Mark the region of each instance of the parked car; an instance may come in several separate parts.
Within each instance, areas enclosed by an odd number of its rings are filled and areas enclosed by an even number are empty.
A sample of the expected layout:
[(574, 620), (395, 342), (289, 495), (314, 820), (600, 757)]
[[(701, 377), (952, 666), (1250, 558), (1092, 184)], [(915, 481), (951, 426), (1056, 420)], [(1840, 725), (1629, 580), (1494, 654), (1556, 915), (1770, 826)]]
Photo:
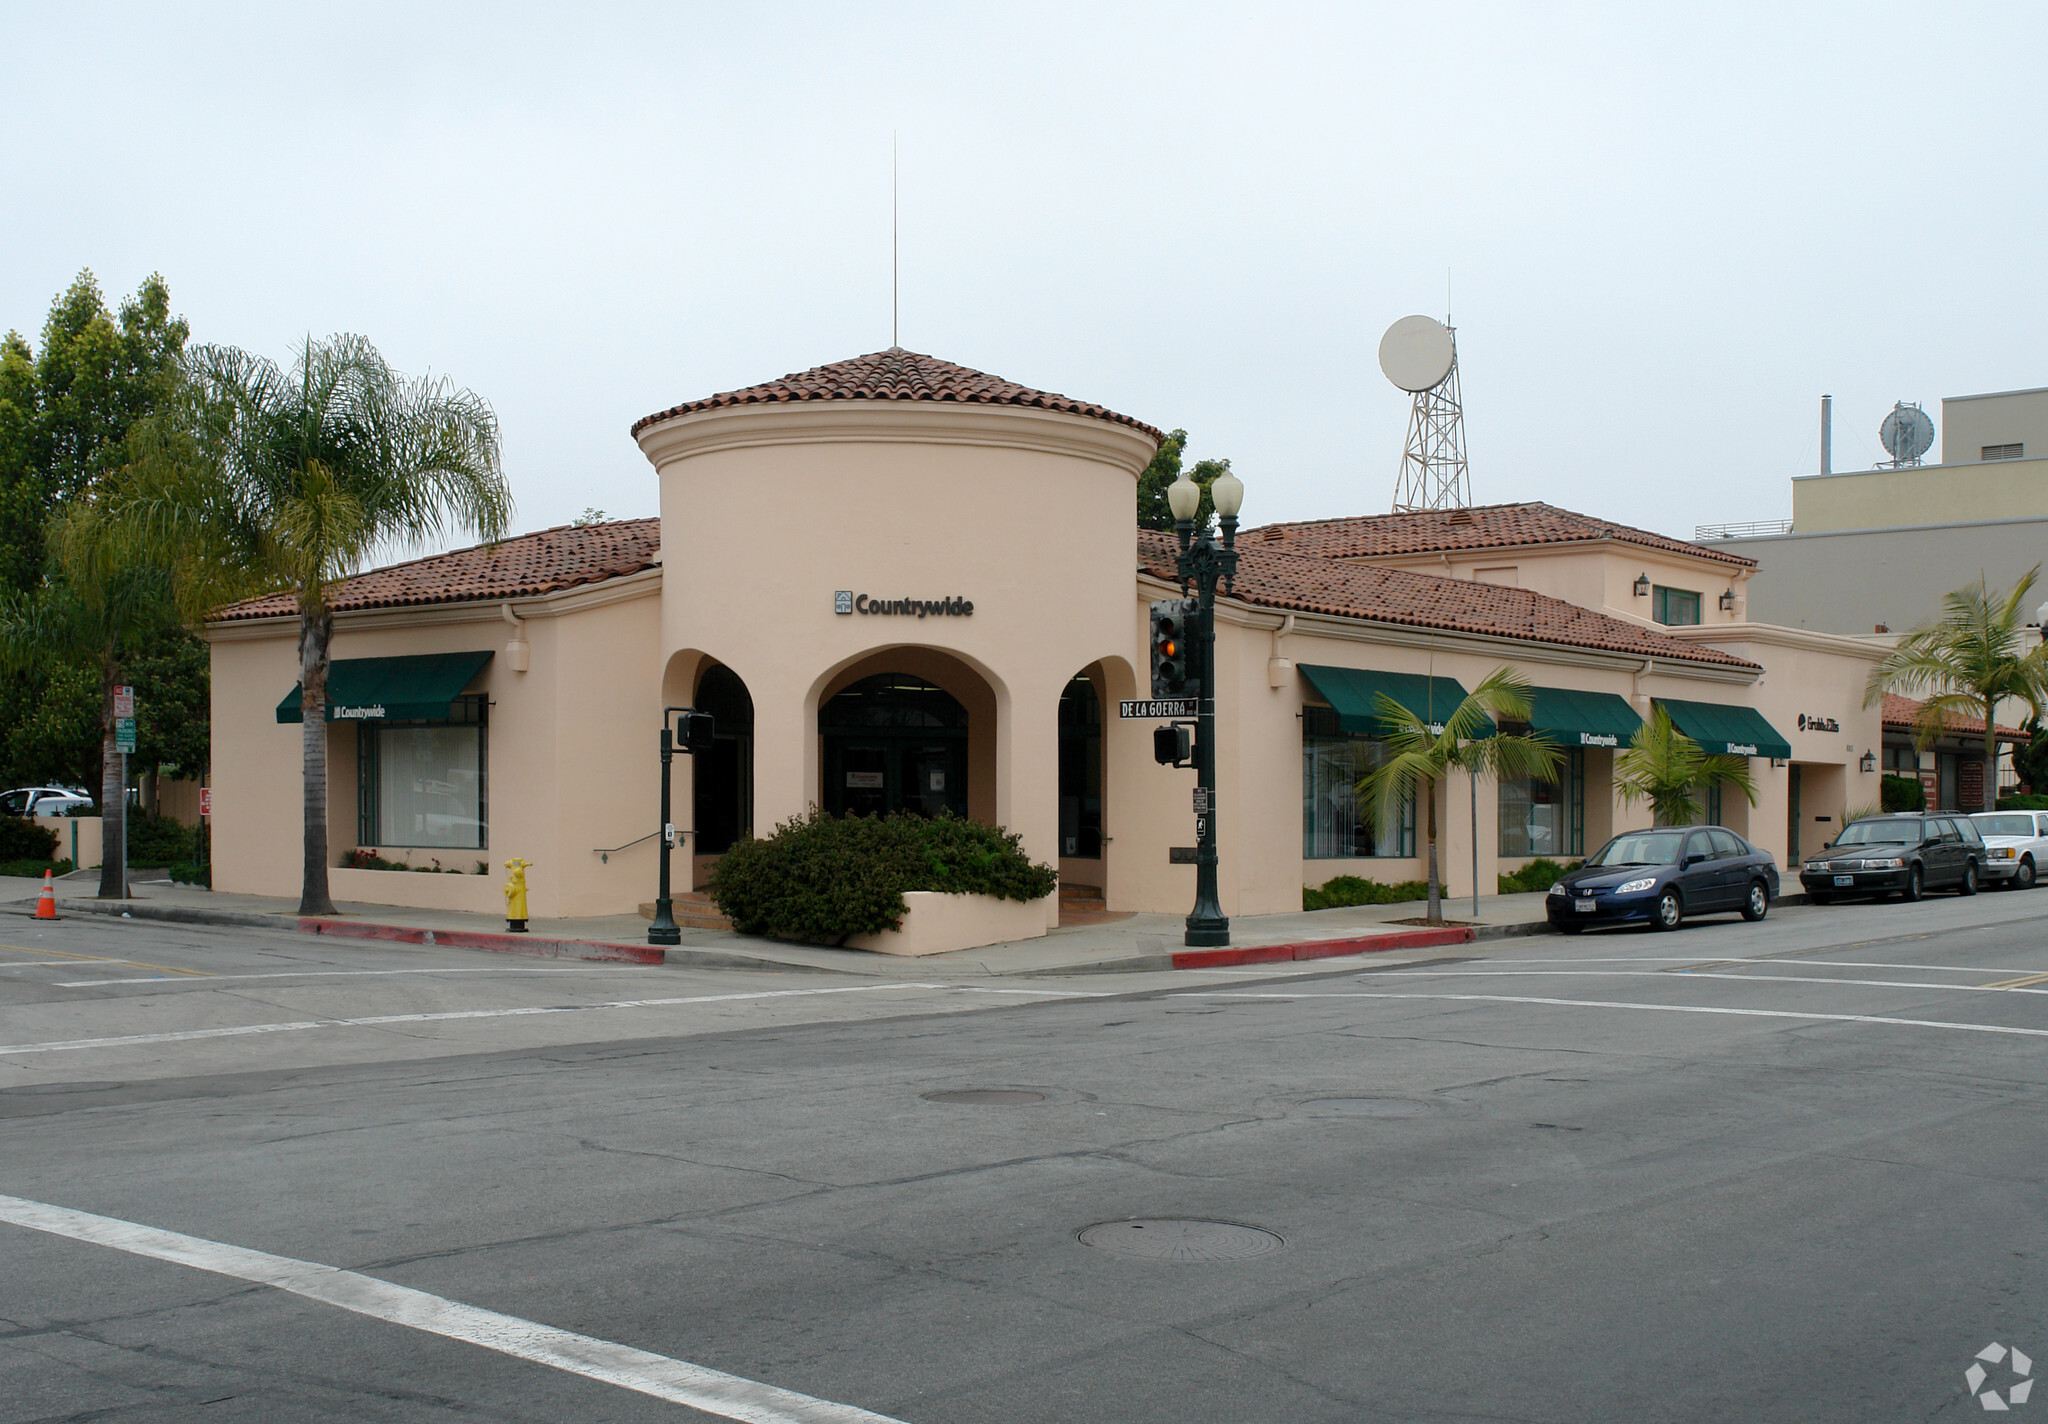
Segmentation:
[(1982, 835), (1985, 845), (1981, 875), (1986, 883), (2002, 885), (2009, 888), (2030, 889), (2037, 883), (2039, 868), (2048, 862), (2048, 812), (2007, 811), (1975, 814), (1970, 817)]
[(1930, 889), (1953, 888), (1961, 895), (1975, 895), (1986, 857), (1982, 833), (1969, 815), (1901, 813), (1863, 818), (1845, 827), (1839, 837), (1803, 864), (1799, 878), (1811, 901), (1820, 904), (1850, 895), (1898, 895), (1916, 902)]
[(1773, 857), (1723, 827), (1678, 827), (1633, 831), (1615, 837), (1552, 887), (1545, 901), (1548, 923), (1566, 934), (1578, 933), (1590, 925), (1644, 922), (1661, 931), (1674, 929), (1689, 915), (1738, 910), (1747, 921), (1763, 920), (1780, 887)]
[(72, 806), (91, 805), (91, 798), (82, 792), (58, 786), (40, 786), (14, 789), (0, 794), (0, 814), (25, 817), (37, 815), (52, 816), (65, 814)]

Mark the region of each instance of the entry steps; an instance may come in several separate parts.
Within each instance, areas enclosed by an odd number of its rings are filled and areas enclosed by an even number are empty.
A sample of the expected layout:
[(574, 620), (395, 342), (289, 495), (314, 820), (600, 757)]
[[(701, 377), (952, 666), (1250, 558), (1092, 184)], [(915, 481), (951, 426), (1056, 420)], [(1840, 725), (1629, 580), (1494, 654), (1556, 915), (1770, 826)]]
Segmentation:
[[(673, 917), (678, 927), (687, 930), (731, 930), (731, 923), (708, 897), (698, 892), (682, 892), (672, 898)], [(652, 921), (655, 911), (655, 903), (646, 901), (638, 906), (641, 917)]]

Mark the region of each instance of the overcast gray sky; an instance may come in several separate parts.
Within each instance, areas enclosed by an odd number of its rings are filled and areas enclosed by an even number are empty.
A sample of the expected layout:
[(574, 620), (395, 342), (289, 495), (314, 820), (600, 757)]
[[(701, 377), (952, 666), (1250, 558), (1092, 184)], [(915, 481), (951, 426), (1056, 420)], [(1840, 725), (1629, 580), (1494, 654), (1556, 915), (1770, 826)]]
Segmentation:
[[(1058, 5), (8, 5), (0, 77), (12, 122), (0, 155), (0, 324), (37, 334), (53, 295), (89, 266), (114, 298), (160, 270), (195, 336), (283, 358), (305, 333), (362, 332), (404, 371), (445, 373), (496, 405), (523, 530), (565, 521), (593, 504), (618, 517), (656, 512), (655, 479), (626, 432), (639, 415), (890, 344), (890, 138), (901, 134), (902, 345), (1190, 431), (1193, 455), (1228, 455), (1246, 482), (1248, 522), (1384, 511), (1390, 503), (1408, 403), (1376, 370), (1380, 332), (1411, 311), (1442, 316), (1451, 271), (1476, 500), (1538, 499), (1685, 536), (1697, 522), (1788, 517), (1791, 475), (1815, 468), (1819, 394), (1836, 395), (1836, 468), (1880, 459), (1875, 428), (1896, 401), (2045, 384), (2043, 8), (2038, 5), (1454, 5)], [(1020, 517), (1057, 520), (1018, 491)]]

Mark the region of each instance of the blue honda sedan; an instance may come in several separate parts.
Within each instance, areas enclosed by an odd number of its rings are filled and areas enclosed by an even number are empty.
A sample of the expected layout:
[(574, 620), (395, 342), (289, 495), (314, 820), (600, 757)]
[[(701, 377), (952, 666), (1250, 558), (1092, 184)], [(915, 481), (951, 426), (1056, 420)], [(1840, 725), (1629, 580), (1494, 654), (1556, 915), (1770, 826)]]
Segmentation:
[(1642, 922), (1661, 930), (1675, 930), (1688, 915), (1738, 910), (1747, 921), (1763, 920), (1779, 890), (1779, 876), (1772, 857), (1723, 827), (1692, 826), (1633, 831), (1615, 837), (1552, 887), (1546, 901), (1547, 921), (1563, 933), (1577, 933), (1590, 925)]

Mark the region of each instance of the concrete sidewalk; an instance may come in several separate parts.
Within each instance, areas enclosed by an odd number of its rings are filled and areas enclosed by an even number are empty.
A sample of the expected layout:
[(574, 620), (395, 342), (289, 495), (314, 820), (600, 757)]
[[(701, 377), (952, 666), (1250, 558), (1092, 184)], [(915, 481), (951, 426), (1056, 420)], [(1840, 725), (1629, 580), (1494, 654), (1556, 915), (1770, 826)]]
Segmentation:
[[(666, 950), (665, 963), (690, 967), (795, 969), (900, 978), (1085, 973), (1168, 969), (1184, 951), (1182, 915), (1140, 914), (1108, 924), (1065, 926), (1039, 938), (917, 958), (785, 943), (723, 930), (684, 930), (680, 946)], [(409, 938), (430, 930), (442, 944), (457, 935), (471, 947), (518, 952), (575, 953), (574, 946), (628, 946), (645, 956), (647, 921), (637, 915), (531, 920), (528, 936), (506, 936), (504, 920), (461, 912), (337, 902), (338, 915), (325, 923), (329, 933), (384, 939)], [(130, 901), (98, 901), (96, 871), (85, 871), (56, 883), (60, 914), (100, 914), (203, 924), (225, 924), (301, 932), (296, 900), (224, 893), (162, 881), (136, 881)], [(1397, 923), (1423, 917), (1426, 906), (1417, 902), (1237, 918), (1232, 923), (1232, 949), (1274, 951), (1277, 946), (1306, 946), (1301, 957), (1314, 957), (1316, 945), (1343, 954), (1336, 942), (1388, 935), (1421, 938), (1419, 927)], [(1474, 927), (1476, 939), (1544, 931), (1544, 894), (1481, 896), (1476, 920), (1470, 898), (1444, 903), (1448, 923)], [(0, 877), (0, 911), (32, 914), (41, 883), (35, 880)]]

